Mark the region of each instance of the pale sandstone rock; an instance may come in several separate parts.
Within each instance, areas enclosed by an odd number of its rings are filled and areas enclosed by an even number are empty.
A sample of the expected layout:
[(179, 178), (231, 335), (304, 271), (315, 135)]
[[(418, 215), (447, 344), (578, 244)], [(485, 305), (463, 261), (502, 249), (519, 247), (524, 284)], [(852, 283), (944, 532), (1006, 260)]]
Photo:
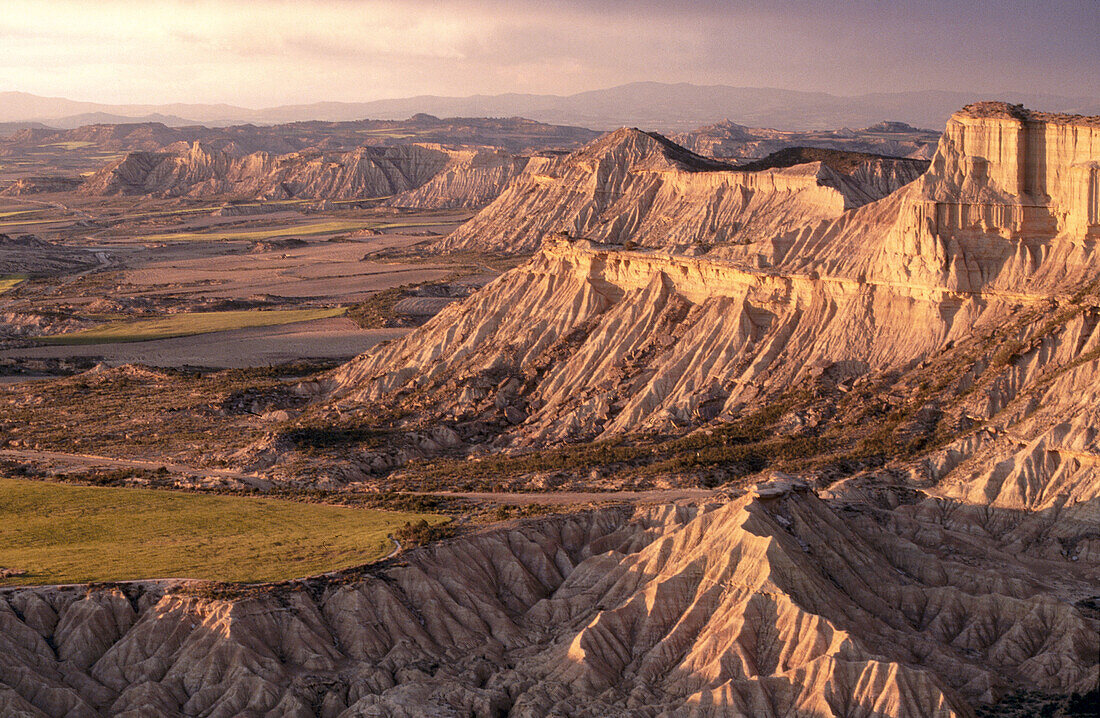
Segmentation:
[(528, 162), (528, 157), (514, 155), (501, 151), (478, 149), (474, 150), (451, 150), (449, 163), (426, 183), (412, 190), (404, 192), (386, 202), (390, 206), (425, 209), (438, 209), (475, 208), (483, 206), (495, 199), (514, 177), (521, 173)]
[(443, 151), (417, 145), (394, 147), (365, 147), (343, 153), (306, 152), (281, 155), (262, 153), (238, 156), (196, 142), (188, 146), (167, 148), (174, 151), (132, 153), (98, 171), (86, 180), (78, 192), (89, 195), (132, 195), (208, 197), (221, 196), (243, 199), (282, 199), (292, 197), (341, 199), (388, 196), (411, 190), (426, 182), (449, 163), (449, 155)]
[[(418, 550), (351, 581), (314, 580), (269, 588), (241, 598), (204, 599), (152, 588), (135, 623), (85, 672), (52, 654), (5, 650), (0, 659), (0, 702), (27, 715), (375, 715), (709, 715), (844, 716), (970, 716), (973, 702), (991, 700), (1011, 686), (1062, 693), (1096, 685), (1097, 622), (1059, 596), (1087, 585), (1089, 567), (1079, 561), (1056, 577), (1034, 561), (979, 551), (967, 535), (918, 513), (861, 508), (856, 513), (822, 501), (787, 477), (784, 493), (764, 499), (750, 493), (723, 505), (615, 509), (543, 519)], [(84, 604), (114, 606), (118, 591), (94, 591), (62, 608), (58, 629), (74, 630)], [(36, 631), (2, 608), (33, 594), (47, 600), (56, 589), (9, 589), (0, 600), (0, 615), (12, 619), (0, 636)], [(66, 634), (42, 636), (63, 643)]]
[(678, 252), (703, 250), (714, 245), (742, 243), (784, 232), (815, 220), (841, 216), (844, 211), (879, 198), (916, 179), (920, 172), (912, 165), (879, 160), (850, 175), (842, 175), (819, 162), (753, 172), (732, 170), (730, 166), (700, 157), (656, 134), (625, 128), (609, 134), (567, 157), (534, 157), (493, 203), (441, 243), (440, 248), (522, 253), (536, 251), (547, 238), (564, 235), (620, 244), (628, 241)]
[[(478, 378), (500, 372), (522, 378), (527, 417), (513, 429), (501, 424), (496, 445), (536, 445), (551, 441), (593, 439), (643, 430), (678, 431), (700, 422), (736, 416), (820, 367), (834, 367), (847, 376), (910, 370), (1027, 310), (1038, 317), (1018, 330), (1025, 348), (988, 386), (968, 399), (967, 413), (993, 423), (998, 439), (969, 436), (929, 460), (945, 494), (1009, 508), (1045, 509), (1067, 501), (1096, 516), (1089, 503), (1100, 495), (1096, 439), (1100, 334), (1096, 308), (1086, 308), (1043, 336), (1038, 329), (1057, 318), (1060, 303), (1093, 280), (1100, 269), (1092, 238), (1100, 231), (1090, 180), (1078, 172), (1100, 158), (1100, 123), (1091, 119), (1020, 115), (977, 105), (953, 117), (925, 176), (883, 199), (825, 220), (762, 235), (747, 245), (720, 244), (703, 258), (582, 241), (550, 240), (535, 257), (402, 339), (367, 353), (337, 371), (326, 387), (331, 399), (347, 407), (382, 400), (401, 387), (417, 387), (433, 398), (423, 405), (426, 414), (454, 418), (481, 416), (498, 403), (499, 391)], [(624, 180), (664, 172), (690, 177), (713, 174), (644, 133), (621, 132), (617, 145), (606, 139), (573, 156)], [(492, 217), (511, 201), (507, 192), (479, 216)]]

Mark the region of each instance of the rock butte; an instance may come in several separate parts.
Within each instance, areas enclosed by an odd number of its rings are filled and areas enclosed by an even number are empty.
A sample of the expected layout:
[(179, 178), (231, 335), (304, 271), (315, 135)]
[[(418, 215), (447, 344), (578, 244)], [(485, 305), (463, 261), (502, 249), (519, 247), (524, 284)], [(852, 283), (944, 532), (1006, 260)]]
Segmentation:
[[(995, 116), (970, 108), (951, 119), (928, 172), (896, 193), (833, 218), (715, 246), (702, 256), (683, 256), (668, 248), (626, 250), (621, 246), (551, 236), (532, 259), (402, 339), (372, 350), (341, 368), (317, 391), (346, 410), (416, 389), (423, 415), (455, 422), (498, 416), (495, 446), (529, 446), (564, 440), (585, 440), (647, 430), (673, 431), (736, 416), (780, 394), (815, 367), (826, 367), (837, 384), (865, 374), (904, 374), (933, 360), (989, 366), (999, 344), (980, 347), (985, 357), (962, 356), (978, 334), (1028, 311), (1036, 315), (999, 342), (1020, 341), (1020, 357), (1006, 365), (983, 391), (969, 393), (973, 371), (957, 380), (959, 418), (985, 422), (987, 426), (929, 457), (927, 470), (949, 495), (1008, 508), (1044, 509), (1070, 502), (1085, 510), (1100, 494), (1093, 443), (1097, 434), (1099, 309), (1068, 300), (1100, 272), (1094, 245), (1100, 233), (1100, 127), (1088, 121), (1063, 122)], [(511, 188), (456, 234), (499, 209)], [(502, 406), (521, 412), (519, 421), (504, 421)], [(636, 134), (617, 133), (631, 147), (642, 141)], [(1048, 324), (1068, 308), (1075, 309), (1062, 324)]]
[(920, 394), (922, 383), (942, 379), (952, 399), (926, 409), (953, 420), (950, 440), (906, 463), (848, 477), (815, 491), (809, 477), (782, 476), (705, 504), (605, 509), (535, 520), (432, 545), (345, 575), (253, 588), (147, 584), (0, 591), (0, 711), (6, 715), (571, 716), (970, 717), (975, 707), (1021, 689), (1059, 695), (1095, 690), (1100, 679), (1100, 535), (1100, 414), (1100, 305), (1094, 295), (1100, 222), (1100, 119), (1053, 116), (988, 102), (965, 108), (951, 119), (927, 171), (907, 184), (900, 167), (867, 170), (883, 182), (860, 183), (821, 164), (743, 173), (636, 130), (616, 131), (570, 157), (532, 157), (494, 202), (443, 244), (446, 248), (537, 249), (536, 255), (403, 338), (367, 352), (308, 389), (318, 404), (354, 414), (413, 395), (414, 419), (452, 448), (474, 439), (499, 450), (657, 430), (675, 433), (735, 418), (808, 379), (835, 393), (871, 376), (883, 393)]

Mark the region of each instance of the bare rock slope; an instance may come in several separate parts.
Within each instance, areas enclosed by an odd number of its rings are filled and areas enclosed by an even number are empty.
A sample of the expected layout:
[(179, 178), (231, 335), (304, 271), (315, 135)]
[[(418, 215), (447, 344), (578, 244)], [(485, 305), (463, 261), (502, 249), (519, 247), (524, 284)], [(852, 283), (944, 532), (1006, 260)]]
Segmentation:
[(283, 155), (256, 153), (242, 156), (205, 146), (197, 142), (185, 147), (170, 147), (168, 152), (134, 152), (94, 173), (78, 191), (88, 195), (146, 195), (160, 197), (225, 197), (233, 199), (255, 199), (315, 198), (332, 199), (382, 197), (397, 194), (421, 186), (448, 164), (449, 156), (445, 152), (416, 145), (380, 148), (366, 147), (343, 153), (306, 152)]
[[(726, 716), (972, 716), (972, 705), (1021, 687), (1056, 692), (1082, 691), (1096, 683), (1097, 618), (1065, 602), (1064, 595), (1087, 590), (1097, 559), (1072, 566), (999, 554), (996, 563), (975, 548), (971, 529), (945, 520), (944, 506), (932, 501), (888, 509), (832, 507), (803, 488), (781, 481), (720, 505), (603, 511), (546, 519), (421, 550), (341, 579), (317, 579), (241, 592), (145, 586), (12, 590), (0, 596), (0, 705), (5, 715), (320, 716)], [(1052, 569), (1065, 572), (1056, 589), (1050, 583)]]
[(411, 144), (388, 147), (361, 147), (349, 152), (326, 152), (311, 150), (281, 155), (258, 153), (245, 155), (199, 143), (174, 146), (163, 152), (135, 152), (99, 170), (77, 189), (85, 195), (134, 195), (164, 197), (223, 197), (227, 199), (362, 199), (392, 197), (388, 202), (391, 206), (424, 209), (478, 208), (492, 201), (525, 166), (529, 158), (491, 149), (448, 149), (439, 145)]
[(815, 220), (841, 216), (847, 210), (883, 196), (920, 175), (920, 167), (909, 161), (884, 158), (868, 160), (860, 175), (836, 171), (825, 162), (812, 162), (757, 171), (739, 171), (729, 165), (697, 155), (656, 134), (625, 128), (609, 134), (571, 155), (535, 157), (493, 203), (440, 244), (443, 249), (489, 250), (504, 253), (528, 253), (537, 250), (545, 239), (563, 236), (620, 244), (628, 242), (682, 253), (705, 251), (715, 244), (752, 242)]
[[(857, 380), (875, 396), (892, 395), (915, 414), (925, 411), (937, 435), (960, 438), (928, 458), (931, 475), (949, 494), (1012, 508), (1038, 509), (1100, 497), (1095, 403), (1100, 386), (1100, 306), (1095, 279), (1100, 267), (1094, 247), (1100, 228), (1096, 189), (1100, 180), (1100, 130), (1096, 120), (993, 112), (983, 105), (955, 115), (926, 174), (897, 193), (839, 216), (787, 229), (748, 244), (721, 243), (703, 258), (566, 240), (550, 242), (535, 257), (402, 339), (375, 349), (341, 368), (322, 389), (330, 400), (347, 409), (408, 397), (425, 421), (443, 421), (494, 446), (531, 446), (565, 440), (590, 440), (641, 431), (673, 432), (734, 419), (810, 380), (828, 385), (826, 416), (845, 407), (836, 387), (848, 392)], [(804, 425), (811, 434), (825, 427)]]
[(450, 151), (450, 162), (426, 183), (414, 189), (403, 193), (388, 201), (391, 206), (422, 209), (478, 208), (487, 204), (497, 197), (514, 177), (522, 172), (528, 161), (529, 157), (513, 155), (506, 152), (483, 149)]
[(839, 130), (793, 131), (747, 127), (728, 120), (671, 137), (674, 141), (703, 156), (731, 159), (759, 159), (789, 147), (810, 147), (859, 152), (867, 152), (890, 156), (929, 159), (934, 153), (940, 133), (912, 127), (904, 123), (885, 121), (863, 129), (853, 130), (846, 128)]

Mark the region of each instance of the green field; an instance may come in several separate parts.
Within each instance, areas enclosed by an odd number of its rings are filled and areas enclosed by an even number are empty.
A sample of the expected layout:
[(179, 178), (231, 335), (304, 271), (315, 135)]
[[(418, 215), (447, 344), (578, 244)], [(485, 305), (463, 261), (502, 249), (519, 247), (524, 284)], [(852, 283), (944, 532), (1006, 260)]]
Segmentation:
[(174, 314), (160, 318), (113, 322), (97, 327), (70, 333), (38, 338), (37, 341), (48, 344), (74, 345), (148, 341), (246, 328), (271, 326), (341, 316), (347, 311), (345, 307), (336, 308), (262, 311), (250, 310)]
[(394, 548), (387, 535), (408, 522), (442, 523), (440, 516), (340, 507), (273, 499), (192, 494), (160, 490), (90, 487), (0, 478), (0, 567), (28, 571), (25, 575), (0, 580), (0, 585), (70, 583), (158, 578), (189, 578), (250, 582), (284, 580), (358, 565), (383, 557)]
[(18, 285), (26, 279), (27, 275), (0, 275), (0, 294), (2, 294)]
[(135, 238), (141, 241), (159, 241), (228, 240), (253, 241), (292, 236), (296, 237), (337, 233), (361, 229), (372, 226), (370, 222), (359, 220), (334, 220), (324, 222), (285, 226), (275, 228), (233, 232), (186, 232), (165, 234), (147, 235)]
[(67, 141), (51, 143), (47, 147), (55, 147), (66, 150), (70, 150), (79, 149), (92, 146), (96, 143), (89, 141), (84, 141), (75, 140), (71, 141)]
[[(456, 224), (459, 220), (452, 219), (445, 221), (427, 221), (417, 220), (386, 222), (381, 223), (362, 220), (336, 220), (266, 229), (231, 232), (186, 232), (166, 234), (148, 235), (134, 238), (140, 241), (193, 241), (197, 240), (254, 241), (284, 237), (300, 237), (340, 233), (363, 229), (387, 229), (405, 227), (438, 226)], [(360, 202), (366, 200), (350, 200), (346, 202)]]
[(70, 217), (63, 216), (47, 219), (34, 219), (0, 222), (0, 229), (4, 229), (12, 227), (36, 225), (62, 222), (70, 220)]

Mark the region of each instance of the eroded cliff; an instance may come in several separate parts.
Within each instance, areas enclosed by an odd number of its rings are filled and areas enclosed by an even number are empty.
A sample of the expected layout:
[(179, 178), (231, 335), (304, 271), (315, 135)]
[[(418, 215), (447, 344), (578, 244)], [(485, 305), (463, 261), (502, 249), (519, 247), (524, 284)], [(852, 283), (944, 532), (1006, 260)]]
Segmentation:
[(737, 171), (727, 164), (700, 157), (656, 134), (623, 128), (566, 157), (535, 158), (493, 203), (441, 243), (442, 249), (472, 249), (521, 254), (537, 250), (545, 239), (562, 236), (619, 244), (630, 243), (677, 252), (704, 252), (716, 245), (750, 243), (816, 220), (840, 216), (847, 210), (886, 195), (920, 175), (911, 161), (878, 158), (866, 160), (856, 171), (840, 172), (821, 161), (754, 171)]
[(157, 715), (408, 716), (418, 715), (611, 716), (972, 716), (972, 706), (1022, 687), (1053, 692), (1081, 691), (1096, 683), (1097, 619), (1067, 600), (1090, 589), (1098, 559), (1010, 555), (1014, 533), (1027, 533), (1030, 520), (1005, 515), (997, 534), (944, 503), (912, 497), (896, 509), (822, 501), (797, 482), (779, 480), (731, 500), (703, 506), (607, 510), (541, 520), (416, 551), (359, 573), (252, 589), (138, 586), (11, 590), (0, 596), (1, 704), (8, 715)]
[[(878, 202), (748, 244), (718, 246), (703, 258), (562, 239), (549, 242), (537, 256), (401, 340), (373, 350), (338, 370), (321, 391), (345, 410), (408, 398), (424, 422), (443, 421), (493, 446), (538, 446), (557, 441), (585, 441), (638, 432), (682, 432), (702, 424), (729, 422), (797, 387), (829, 383), (819, 413), (834, 414), (853, 400), (844, 396), (856, 379), (881, 394), (894, 394), (913, 413), (927, 408), (935, 418), (924, 428), (938, 437), (963, 436), (931, 462), (945, 491), (1014, 508), (1039, 508), (1100, 497), (1092, 397), (1099, 384), (1095, 236), (1092, 195), (1080, 189), (1099, 155), (1092, 121), (1051, 121), (1040, 117), (984, 116), (986, 107), (964, 109), (949, 125), (930, 169), (922, 178)], [(990, 139), (1019, 134), (1022, 130), (1046, 138), (1043, 152)]]
[(425, 184), (397, 196), (387, 202), (392, 206), (423, 209), (460, 208), (478, 208), (487, 204), (497, 197), (514, 177), (523, 171), (530, 158), (497, 151), (480, 149), (449, 152), (451, 158), (448, 164)]
[(304, 198), (336, 199), (384, 197), (415, 189), (434, 177), (451, 159), (446, 152), (416, 145), (389, 147), (365, 147), (342, 153), (311, 151), (281, 155), (262, 153), (242, 155), (205, 146), (197, 142), (183, 147), (171, 147), (165, 152), (134, 152), (100, 170), (87, 179), (78, 192), (89, 195), (146, 195), (158, 197), (224, 197), (232, 199), (269, 199)]

